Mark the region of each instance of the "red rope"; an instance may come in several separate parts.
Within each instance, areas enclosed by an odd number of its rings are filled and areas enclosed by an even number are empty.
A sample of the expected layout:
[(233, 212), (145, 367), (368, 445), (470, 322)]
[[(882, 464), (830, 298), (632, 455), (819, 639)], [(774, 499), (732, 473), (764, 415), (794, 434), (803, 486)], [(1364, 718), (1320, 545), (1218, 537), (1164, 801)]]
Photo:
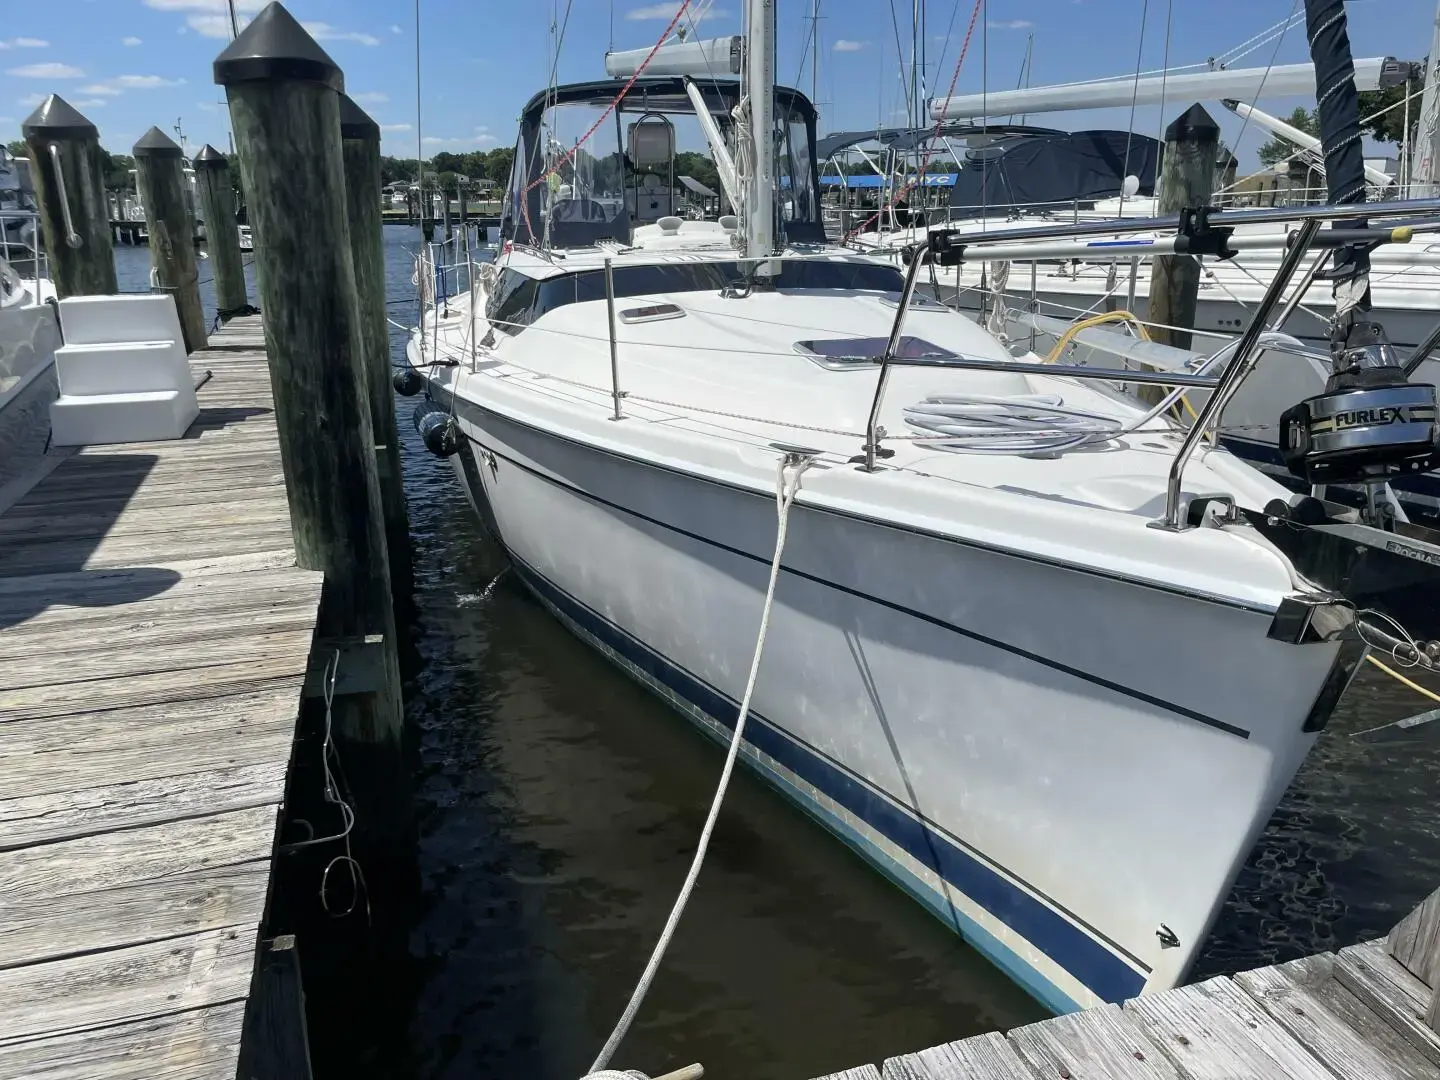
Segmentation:
[[(936, 152), (935, 143), (945, 122), (943, 117), (937, 121), (916, 179), (909, 182), (899, 192), (887, 207), (882, 207), (864, 223), (847, 233), (843, 240), (848, 241), (866, 230), (880, 218), (887, 208), (892, 210), (895, 203), (906, 196), (918, 183), (922, 182), (929, 163)], [(969, 22), (966, 34), (954, 69), (945, 100), (947, 101), (953, 96), (964, 61), (966, 57), (984, 0), (976, 0)]]
[(684, 13), (690, 5), (691, 0), (683, 0), (666, 28), (644, 59), (616, 96), (606, 107), (600, 116), (575, 145), (558, 160), (555, 165), (524, 188), (521, 194), (522, 209), (527, 231), (533, 239), (533, 231), (528, 212), (528, 193), (546, 181), (572, 160), (578, 151), (593, 135), (607, 118), (619, 105), (648, 66), (659, 49), (671, 35)]

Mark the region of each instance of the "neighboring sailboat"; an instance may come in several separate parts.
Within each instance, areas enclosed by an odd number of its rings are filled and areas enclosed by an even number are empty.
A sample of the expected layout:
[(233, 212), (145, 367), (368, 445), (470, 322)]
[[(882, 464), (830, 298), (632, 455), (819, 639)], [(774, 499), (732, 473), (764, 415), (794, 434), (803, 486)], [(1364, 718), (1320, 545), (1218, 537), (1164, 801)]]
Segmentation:
[[(1288, 555), (1244, 516), (1286, 515), (1288, 491), (1225, 451), (1205, 447), (1155, 408), (1106, 389), (1099, 373), (1021, 359), (974, 321), (914, 295), (926, 252), (904, 271), (822, 242), (812, 104), (771, 77), (772, 4), (751, 0), (743, 80), (709, 69), (734, 51), (691, 44), (702, 79), (617, 65), (631, 80), (550, 87), (524, 107), (496, 263), (482, 268), (467, 293), (435, 301), (436, 261), (423, 259), (417, 279), (428, 300), (397, 386), (427, 391), (415, 419), (430, 448), (452, 458), (465, 493), (527, 587), (571, 629), (717, 740), (730, 738), (763, 610), (769, 626), (741, 754), (750, 765), (1056, 1011), (1176, 986), (1184, 978), (1254, 841), (1324, 725), (1365, 650), (1351, 624), (1364, 598), (1331, 591), (1321, 561)], [(735, 217), (635, 225), (636, 170), (663, 170), (677, 117), (693, 115), (706, 135)], [(1221, 381), (1183, 374), (1150, 379), (1230, 393), (1243, 353)], [(1259, 312), (1272, 310), (1319, 224), (1287, 260)], [(931, 253), (947, 259), (964, 237), (944, 234)], [(772, 556), (781, 567), (771, 609), (766, 580)], [(547, 154), (557, 130), (571, 152)]]
[[(994, 271), (979, 261), (935, 270), (936, 294), (946, 303), (981, 318), (1010, 340), (1024, 340), (1043, 354), (1052, 352), (1076, 320), (1121, 308), (1144, 322), (1149, 316), (1150, 260), (1116, 260), (1112, 251), (1099, 247), (1076, 258), (1040, 260), (1033, 275), (1023, 260), (1008, 265), (1002, 285), (996, 290)], [(984, 123), (984, 117), (1081, 110), (1118, 104), (1171, 104), (1196, 98), (1221, 101), (1274, 131), (1284, 125), (1235, 100), (1313, 93), (1316, 85), (1313, 63), (1097, 81), (936, 99), (930, 106), (937, 123)], [(1303, 356), (1265, 350), (1256, 370), (1228, 408), (1222, 436), (1231, 450), (1280, 477), (1288, 476), (1278, 444), (1280, 413), (1296, 401), (1321, 391), (1330, 373), (1324, 357), (1336, 311), (1330, 285), (1322, 276), (1307, 278), (1304, 292), (1296, 296), (1284, 329), (1312, 351)], [(1174, 366), (1194, 364), (1236, 338), (1281, 263), (1285, 235), (1295, 226), (1277, 223), (1239, 232), (1266, 233), (1276, 240), (1268, 249), (1247, 250), (1234, 259), (1205, 265), (1194, 320), (1196, 354), (1151, 350), (1148, 355)], [(1406, 355), (1422, 347), (1440, 322), (1440, 245), (1420, 236), (1413, 245), (1382, 248), (1371, 255), (1375, 268), (1369, 284), (1375, 316), (1386, 326), (1393, 347)], [(1016, 218), (1089, 221), (1150, 217), (1157, 211), (1153, 196), (1121, 193), (1125, 174), (1117, 168), (1108, 190), (1059, 195), (1051, 175), (1046, 176), (1053, 203), (1033, 207), (990, 198), (983, 213), (959, 198), (953, 211), (930, 214), (929, 228), (953, 227), (945, 218), (957, 214), (961, 227), (979, 234), (1014, 228)], [(1400, 512), (1422, 521), (1440, 519), (1440, 477), (1427, 473), (1395, 479)], [(1363, 90), (1401, 84), (1413, 66), (1387, 57), (1354, 61), (1354, 84)], [(1114, 363), (1125, 329), (1087, 332), (1070, 356)], [(895, 253), (928, 229), (879, 230), (871, 227), (850, 238), (855, 247)], [(1138, 175), (1146, 164), (1139, 147), (1153, 140), (1136, 135), (1123, 160)], [(1440, 382), (1440, 361), (1422, 359), (1415, 376), (1425, 382)], [(1384, 175), (1365, 167), (1365, 182), (1377, 193), (1395, 192)], [(1319, 142), (1296, 132), (1299, 149), (1309, 154)], [(1009, 164), (1007, 180), (1017, 182), (1024, 176), (1023, 165)]]

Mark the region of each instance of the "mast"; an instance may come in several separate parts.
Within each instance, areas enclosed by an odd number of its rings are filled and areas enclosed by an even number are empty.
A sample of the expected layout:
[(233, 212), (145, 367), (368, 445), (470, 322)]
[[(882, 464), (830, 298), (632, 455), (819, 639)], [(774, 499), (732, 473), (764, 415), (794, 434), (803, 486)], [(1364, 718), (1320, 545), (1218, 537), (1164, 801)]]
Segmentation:
[[(1431, 47), (1426, 63), (1426, 80), (1423, 93), (1419, 129), (1414, 140), (1415, 148), (1411, 153), (1411, 182), (1422, 185), (1420, 190), (1410, 192), (1408, 198), (1432, 197), (1440, 183), (1440, 3), (1437, 7)], [(1407, 129), (1406, 142), (1411, 143), (1411, 136)]]
[(818, 27), (820, 4), (820, 0), (813, 0), (811, 17), (812, 23), (812, 86), (811, 101), (812, 105), (818, 105), (818, 70), (820, 50), (820, 43), (818, 35)]
[[(749, 100), (752, 158), (746, 203), (745, 252), (750, 259), (761, 260), (775, 251), (775, 215), (774, 64), (775, 18), (774, 0), (747, 0), (746, 94)], [(774, 264), (758, 261), (754, 272), (757, 278), (772, 278), (779, 268)]]

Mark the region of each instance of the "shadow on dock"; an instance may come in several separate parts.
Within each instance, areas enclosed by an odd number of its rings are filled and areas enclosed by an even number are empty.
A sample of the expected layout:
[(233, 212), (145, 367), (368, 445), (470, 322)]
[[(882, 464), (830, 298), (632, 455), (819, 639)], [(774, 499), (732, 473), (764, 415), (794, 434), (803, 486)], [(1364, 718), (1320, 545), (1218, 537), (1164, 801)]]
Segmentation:
[(65, 462), (0, 517), (0, 629), (18, 627), (56, 604), (91, 608), (123, 605), (156, 597), (178, 582), (181, 574), (171, 569), (146, 567), (88, 568), (91, 561), (118, 526), (140, 488), (159, 460), (152, 454), (114, 454), (103, 458), (75, 457)]

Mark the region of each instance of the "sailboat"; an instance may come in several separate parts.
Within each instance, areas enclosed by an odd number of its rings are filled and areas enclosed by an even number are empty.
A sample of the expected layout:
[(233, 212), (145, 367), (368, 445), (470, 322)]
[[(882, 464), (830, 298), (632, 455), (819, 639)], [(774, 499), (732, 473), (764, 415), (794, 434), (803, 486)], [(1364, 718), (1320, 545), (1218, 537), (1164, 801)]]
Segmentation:
[[(449, 249), (422, 256), (416, 276), (427, 301), (396, 388), (424, 394), (415, 421), (428, 447), (452, 461), (460, 487), (528, 590), (565, 625), (710, 737), (727, 743), (748, 698), (742, 760), (1057, 1012), (1165, 989), (1181, 983), (1252, 846), (1366, 652), (1355, 614), (1364, 597), (1342, 595), (1331, 579), (1351, 548), (1328, 548), (1336, 563), (1286, 546), (1290, 491), (1167, 418), (1178, 391), (1198, 386), (1227, 397), (1244, 370), (1244, 349), (1219, 377), (1046, 365), (915, 290), (923, 267), (955, 255), (959, 234), (933, 236), (904, 268), (825, 244), (818, 205), (813, 104), (772, 79), (773, 4), (750, 0), (745, 41), (695, 42), (606, 59), (613, 80), (544, 88), (523, 109), (497, 258), (456, 295), (444, 295)], [(641, 171), (665, 172), (681, 117), (705, 132), (732, 213), (715, 220), (643, 219)], [(1256, 317), (1271, 311), (1325, 218), (1343, 209), (1316, 209)], [(1107, 388), (1117, 376), (1176, 388), (1155, 407)]]

